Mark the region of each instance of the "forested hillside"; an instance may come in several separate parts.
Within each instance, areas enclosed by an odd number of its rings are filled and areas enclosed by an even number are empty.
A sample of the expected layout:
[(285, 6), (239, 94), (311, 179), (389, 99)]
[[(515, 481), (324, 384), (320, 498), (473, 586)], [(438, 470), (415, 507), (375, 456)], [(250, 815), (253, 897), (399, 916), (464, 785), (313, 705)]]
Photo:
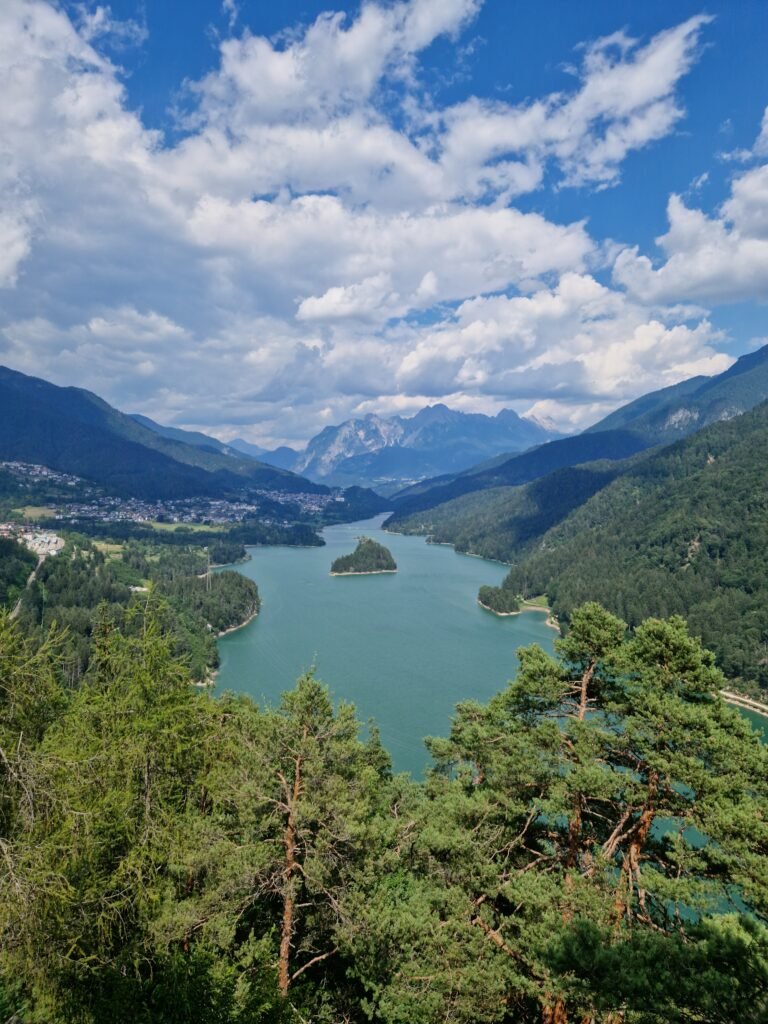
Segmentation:
[(0, 538), (0, 605), (12, 607), (23, 590), (29, 575), (36, 564), (38, 558), (25, 547), (11, 539)]
[(214, 574), (206, 581), (207, 556), (202, 547), (132, 541), (126, 544), (94, 542), (85, 537), (70, 535), (62, 553), (45, 560), (33, 584), (22, 593), (19, 621), (24, 631), (41, 645), (53, 625), (63, 631), (60, 643), (61, 664), (71, 685), (76, 685), (86, 671), (92, 657), (95, 623), (106, 615), (121, 626), (133, 607), (147, 602), (151, 587), (166, 599), (164, 607), (165, 625), (174, 638), (174, 653), (184, 658), (189, 671), (196, 680), (204, 680), (218, 664), (217, 633), (241, 623), (259, 611), (259, 594), (254, 582), (232, 571)]
[[(504, 486), (516, 486), (542, 478), (560, 469), (600, 460), (622, 460), (660, 444), (666, 444), (687, 436), (711, 423), (735, 417), (768, 399), (768, 345), (743, 357), (724, 373), (711, 377), (696, 377), (643, 396), (614, 412), (579, 435), (543, 444), (520, 455), (495, 458), (457, 474), (423, 481), (393, 495), (394, 512), (392, 523), (398, 523), (421, 512), (440, 507), (440, 521), (447, 523), (453, 510), (443, 511), (442, 506), (463, 495)], [(460, 505), (457, 510), (461, 516), (463, 509)]]
[(686, 616), (692, 631), (714, 650), (727, 676), (768, 688), (768, 403), (730, 421), (713, 425), (642, 460), (544, 535), (537, 547), (513, 566), (503, 586), (524, 596), (547, 593), (554, 612), (565, 621), (584, 599), (596, 599), (634, 625), (650, 614)]
[(260, 709), (245, 697), (213, 698), (190, 685), (156, 597), (133, 609), (120, 623), (101, 613), (88, 672), (74, 690), (63, 673), (56, 634), (35, 646), (0, 612), (0, 849), (0, 1018), (19, 1024), (342, 1024), (729, 1024), (764, 1021), (768, 1012), (768, 753), (744, 719), (717, 697), (724, 679), (681, 620), (649, 620), (633, 632), (594, 604), (577, 611), (554, 660), (536, 646), (522, 652), (518, 678), (487, 704), (461, 703), (449, 737), (429, 741), (435, 767), (424, 785), (392, 774), (375, 732), (366, 739), (350, 705), (334, 709), (324, 687), (308, 676), (274, 708)]
[(450, 543), (460, 552), (467, 552), (502, 561), (512, 561), (524, 549), (624, 471), (627, 463), (599, 462), (559, 470), (530, 483), (513, 487), (500, 487), (469, 494), (402, 519), (396, 517), (386, 522), (389, 529), (408, 534), (426, 535), (433, 543)]
[(548, 443), (503, 461), (494, 460), (488, 465), (469, 470), (455, 477), (425, 482), (394, 495), (392, 501), (394, 508), (392, 522), (397, 522), (420, 511), (428, 510), (463, 495), (503, 486), (516, 486), (536, 480), (560, 469), (599, 460), (614, 460), (627, 458), (650, 446), (642, 438), (629, 431), (608, 431), (603, 433), (585, 434)]

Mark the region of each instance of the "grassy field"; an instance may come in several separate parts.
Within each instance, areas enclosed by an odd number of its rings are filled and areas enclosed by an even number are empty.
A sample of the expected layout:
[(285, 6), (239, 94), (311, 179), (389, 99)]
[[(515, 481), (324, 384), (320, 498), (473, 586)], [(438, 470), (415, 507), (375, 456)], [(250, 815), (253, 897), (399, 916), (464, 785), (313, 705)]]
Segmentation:
[(530, 599), (526, 599), (523, 603), (528, 606), (532, 606), (544, 609), (548, 608), (548, 599), (546, 595), (538, 595)]
[(124, 544), (96, 540), (93, 545), (101, 552), (104, 553), (108, 561), (114, 560), (120, 557), (124, 548)]
[(55, 516), (55, 509), (48, 506), (26, 506), (13, 510), (24, 519), (32, 521), (38, 521)]

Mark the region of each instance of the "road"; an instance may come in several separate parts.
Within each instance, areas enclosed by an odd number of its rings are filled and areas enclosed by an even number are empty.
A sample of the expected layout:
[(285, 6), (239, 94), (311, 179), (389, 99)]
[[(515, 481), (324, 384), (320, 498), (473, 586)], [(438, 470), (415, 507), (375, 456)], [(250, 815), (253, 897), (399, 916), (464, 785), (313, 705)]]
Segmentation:
[[(32, 585), (36, 578), (37, 574), (45, 559), (46, 555), (41, 555), (38, 560), (37, 564), (26, 581), (25, 588), (26, 589)], [(19, 614), (23, 597), (23, 592), (10, 614), (9, 619), (14, 620)]]

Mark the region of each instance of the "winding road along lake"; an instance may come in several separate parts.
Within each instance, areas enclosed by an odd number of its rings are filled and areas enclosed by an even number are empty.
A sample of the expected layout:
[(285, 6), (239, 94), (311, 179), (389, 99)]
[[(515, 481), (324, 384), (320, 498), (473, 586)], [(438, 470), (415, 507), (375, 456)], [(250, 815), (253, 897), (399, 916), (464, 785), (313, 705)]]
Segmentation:
[[(261, 614), (249, 625), (220, 639), (221, 667), (216, 689), (246, 692), (261, 703), (277, 704), (281, 692), (292, 687), (297, 677), (314, 664), (317, 677), (328, 685), (334, 698), (354, 702), (361, 720), (374, 719), (396, 770), (408, 770), (419, 776), (429, 760), (422, 737), (448, 734), (454, 704), (469, 697), (484, 701), (503, 688), (517, 670), (516, 648), (537, 642), (550, 651), (557, 632), (545, 625), (545, 614), (532, 611), (502, 619), (481, 609), (475, 601), (480, 584), (499, 584), (507, 572), (504, 565), (455, 553), (449, 546), (427, 545), (423, 539), (384, 533), (380, 528), (384, 515), (372, 520), (324, 529), (325, 548), (262, 547), (249, 549), (253, 559), (236, 568), (257, 583), (262, 601)], [(359, 535), (370, 536), (389, 547), (399, 567), (396, 574), (330, 577), (330, 563), (339, 555), (352, 551)]]

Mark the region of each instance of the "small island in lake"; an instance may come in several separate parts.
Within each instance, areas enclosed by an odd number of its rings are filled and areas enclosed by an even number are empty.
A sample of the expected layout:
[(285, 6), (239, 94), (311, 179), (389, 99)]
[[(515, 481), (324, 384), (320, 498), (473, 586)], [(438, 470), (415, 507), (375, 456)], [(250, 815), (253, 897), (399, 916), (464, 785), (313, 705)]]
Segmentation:
[(335, 559), (330, 570), (331, 575), (349, 575), (391, 573), (397, 571), (397, 565), (391, 553), (386, 547), (367, 537), (360, 537), (354, 552)]

